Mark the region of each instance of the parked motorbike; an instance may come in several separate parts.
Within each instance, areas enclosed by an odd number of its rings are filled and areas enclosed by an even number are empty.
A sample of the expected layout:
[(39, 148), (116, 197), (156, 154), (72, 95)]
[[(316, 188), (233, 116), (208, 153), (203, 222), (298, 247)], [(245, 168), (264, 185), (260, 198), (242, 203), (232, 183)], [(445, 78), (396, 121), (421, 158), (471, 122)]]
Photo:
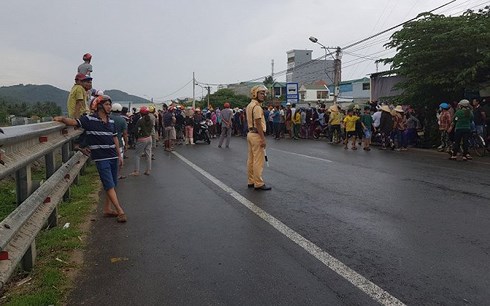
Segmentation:
[(327, 124), (326, 124), (322, 126), (319, 124), (318, 124), (313, 132), (313, 137), (314, 139), (318, 139), (321, 137), (329, 138), (329, 128)]
[(197, 122), (194, 126), (194, 130), (193, 134), (194, 138), (194, 142), (201, 141), (203, 141), (210, 145), (211, 141), (208, 124), (205, 119), (197, 124)]

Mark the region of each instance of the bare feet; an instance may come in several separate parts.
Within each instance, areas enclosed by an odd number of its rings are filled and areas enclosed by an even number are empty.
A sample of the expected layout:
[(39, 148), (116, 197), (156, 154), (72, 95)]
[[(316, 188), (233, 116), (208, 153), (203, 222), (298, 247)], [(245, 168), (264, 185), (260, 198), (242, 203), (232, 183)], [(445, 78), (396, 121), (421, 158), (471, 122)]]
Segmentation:
[(132, 176), (138, 176), (141, 174), (139, 173), (140, 172), (134, 171), (129, 175)]

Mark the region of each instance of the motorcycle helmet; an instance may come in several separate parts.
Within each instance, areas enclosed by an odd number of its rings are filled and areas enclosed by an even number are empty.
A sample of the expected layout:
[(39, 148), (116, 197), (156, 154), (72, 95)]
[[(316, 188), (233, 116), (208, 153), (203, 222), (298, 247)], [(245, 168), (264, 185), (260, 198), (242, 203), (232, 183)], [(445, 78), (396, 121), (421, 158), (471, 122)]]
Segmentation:
[(448, 103), (444, 102), (442, 103), (438, 106), (442, 109), (449, 109), (450, 107)]
[(141, 113), (139, 114), (146, 115), (150, 112), (149, 111), (148, 107), (144, 106), (142, 106), (139, 111)]
[(106, 101), (110, 101), (112, 105), (112, 102), (110, 96), (106, 95), (103, 95), (96, 97), (91, 103), (90, 109), (95, 112), (96, 111), (100, 108), (102, 107), (102, 106)]
[(155, 111), (155, 107), (154, 106), (150, 106), (149, 105), (148, 110), (150, 113), (154, 113)]
[(268, 90), (267, 87), (266, 87), (263, 85), (257, 85), (253, 87), (252, 86), (251, 93), (252, 99), (256, 99), (259, 91), (265, 91), (267, 94)]
[(465, 108), (470, 107), (470, 103), (469, 100), (465, 99), (463, 99), (459, 101), (458, 106), (462, 108)]
[(87, 53), (83, 55), (83, 60), (86, 61), (90, 61), (92, 57), (93, 56), (89, 53)]
[(114, 103), (112, 106), (112, 111), (115, 112), (121, 112), (122, 110), (122, 105), (119, 103)]

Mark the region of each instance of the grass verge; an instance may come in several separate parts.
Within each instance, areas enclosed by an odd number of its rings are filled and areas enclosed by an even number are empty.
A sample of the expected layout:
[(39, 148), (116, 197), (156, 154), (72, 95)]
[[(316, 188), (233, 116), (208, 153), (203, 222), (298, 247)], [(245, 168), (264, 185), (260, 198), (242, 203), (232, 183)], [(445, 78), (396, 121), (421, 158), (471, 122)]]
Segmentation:
[[(61, 203), (58, 210), (59, 220), (58, 227), (44, 230), (40, 232), (36, 240), (37, 258), (34, 269), (27, 275), (20, 273), (12, 277), (11, 283), (6, 287), (5, 294), (0, 299), (0, 304), (4, 305), (62, 305), (69, 290), (72, 286), (73, 276), (80, 267), (81, 263), (76, 260), (74, 254), (83, 249), (85, 245), (84, 237), (88, 229), (87, 223), (88, 217), (94, 210), (98, 201), (99, 181), (96, 166), (92, 164), (86, 167), (85, 175), (80, 176), (80, 183), (71, 187), (71, 198), (69, 202)], [(64, 230), (62, 226), (67, 223), (71, 223), (69, 227)]]

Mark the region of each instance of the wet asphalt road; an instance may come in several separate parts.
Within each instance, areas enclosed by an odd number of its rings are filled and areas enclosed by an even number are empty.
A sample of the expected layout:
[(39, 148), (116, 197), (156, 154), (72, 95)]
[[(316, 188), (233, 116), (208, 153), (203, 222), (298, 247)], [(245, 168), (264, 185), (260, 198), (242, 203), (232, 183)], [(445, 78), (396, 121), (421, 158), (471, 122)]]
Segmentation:
[[(218, 149), (216, 140), (209, 145), (177, 146), (178, 153), (353, 270), (405, 304), (412, 305), (489, 305), (490, 298), (490, 156), (468, 162), (451, 162), (444, 154), (420, 150), (405, 152), (348, 150), (320, 141), (268, 140), (269, 168), (264, 168), (264, 180), (274, 188), (263, 193), (246, 187), (246, 140), (233, 137), (230, 149)], [(379, 304), (367, 294), (328, 267), (255, 214), (227, 192), (184, 162), (175, 154), (165, 153), (158, 147), (151, 176), (131, 177), (119, 182), (118, 194), (129, 218), (128, 224), (116, 224), (115, 220), (99, 218), (94, 223), (83, 269), (69, 300), (68, 305), (372, 305)], [(126, 174), (132, 170), (132, 161), (127, 159)]]

